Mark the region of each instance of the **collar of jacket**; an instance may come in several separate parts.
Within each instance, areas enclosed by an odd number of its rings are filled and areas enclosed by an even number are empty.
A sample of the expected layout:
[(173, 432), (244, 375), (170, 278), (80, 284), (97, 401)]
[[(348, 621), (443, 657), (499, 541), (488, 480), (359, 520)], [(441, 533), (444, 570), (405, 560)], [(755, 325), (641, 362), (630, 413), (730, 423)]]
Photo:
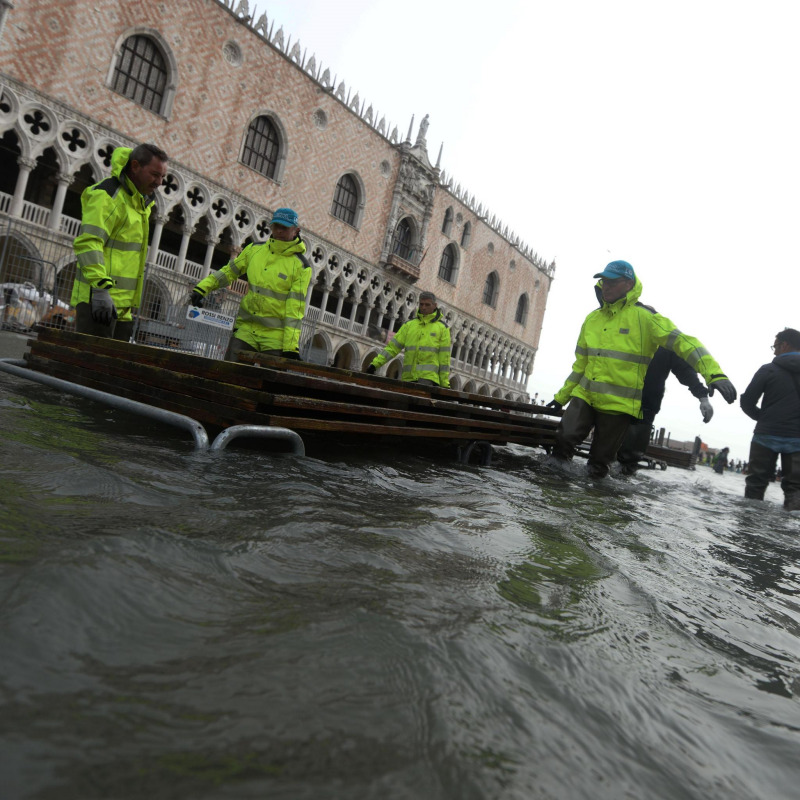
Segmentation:
[(424, 324), (438, 321), (441, 316), (441, 310), (437, 307), (433, 313), (426, 315), (420, 314), (418, 311), (415, 318)]
[(772, 363), (793, 374), (800, 374), (800, 352), (796, 351), (792, 351), (779, 355), (774, 358)]
[(268, 247), (273, 254), (286, 255), (305, 252), (305, 244), (299, 235), (296, 239), (288, 242), (271, 238), (267, 242)]

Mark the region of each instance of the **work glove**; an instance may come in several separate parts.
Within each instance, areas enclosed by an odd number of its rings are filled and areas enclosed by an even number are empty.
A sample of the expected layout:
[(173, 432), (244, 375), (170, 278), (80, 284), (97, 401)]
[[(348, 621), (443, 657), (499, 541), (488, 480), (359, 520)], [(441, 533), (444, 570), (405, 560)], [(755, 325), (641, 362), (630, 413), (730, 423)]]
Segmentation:
[(90, 307), (92, 319), (96, 323), (110, 326), (113, 320), (117, 318), (117, 311), (109, 292), (107, 289), (93, 289), (91, 293)]
[(704, 423), (708, 423), (711, 419), (713, 415), (714, 411), (712, 406), (710, 402), (707, 397), (701, 397), (700, 400), (700, 408)]
[(374, 375), (376, 371), (376, 367), (374, 365), (370, 364), (366, 369), (365, 371), (367, 374)]
[(726, 378), (722, 378), (709, 383), (709, 396), (713, 396), (715, 390), (719, 391), (725, 401), (729, 404), (734, 402), (737, 396), (737, 392), (733, 384)]
[(299, 352), (295, 351), (283, 351), (282, 356), (283, 358), (295, 360), (301, 360), (300, 357)]
[(190, 305), (200, 308), (204, 306), (205, 299), (205, 295), (196, 289), (194, 289), (191, 294), (190, 299)]
[(545, 405), (546, 408), (552, 408), (556, 411), (561, 411), (563, 407), (562, 404), (553, 399)]

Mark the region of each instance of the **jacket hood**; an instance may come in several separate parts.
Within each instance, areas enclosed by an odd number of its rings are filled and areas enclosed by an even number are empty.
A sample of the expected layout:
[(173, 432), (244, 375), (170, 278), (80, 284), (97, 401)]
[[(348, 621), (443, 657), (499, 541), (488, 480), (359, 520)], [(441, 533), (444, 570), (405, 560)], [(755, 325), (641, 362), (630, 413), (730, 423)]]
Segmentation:
[(413, 317), (424, 323), (435, 322), (439, 320), (442, 315), (441, 310), (437, 307), (433, 313), (426, 315), (421, 314), (417, 311)]
[(643, 287), (641, 282), (637, 276), (634, 285), (625, 296), (610, 304), (604, 302), (602, 298), (601, 279), (595, 285), (595, 290), (596, 296), (601, 307), (616, 310), (618, 310), (625, 305), (633, 305), (638, 301), (641, 295)]
[(111, 159), (111, 171), (113, 176), (121, 180), (121, 175), (122, 171), (129, 161), (130, 155), (132, 152), (132, 148), (126, 147), (118, 147), (113, 151)]
[(288, 242), (271, 238), (268, 241), (268, 245), (272, 253), (286, 255), (302, 254), (306, 252), (306, 246), (303, 240), (299, 236), (295, 239)]
[(794, 375), (800, 375), (800, 352), (791, 352), (775, 357), (772, 362), (772, 363), (786, 370)]

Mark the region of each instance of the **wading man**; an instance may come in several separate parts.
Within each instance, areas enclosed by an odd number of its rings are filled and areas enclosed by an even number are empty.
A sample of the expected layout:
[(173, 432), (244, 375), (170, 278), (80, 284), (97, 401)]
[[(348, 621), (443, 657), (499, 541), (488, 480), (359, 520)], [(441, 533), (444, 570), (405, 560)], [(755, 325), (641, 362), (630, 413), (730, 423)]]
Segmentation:
[(77, 269), (70, 302), (76, 309), (76, 332), (102, 337), (128, 341), (133, 331), (132, 311), (140, 305), (148, 243), (150, 214), (155, 201), (155, 194), (167, 173), (168, 154), (152, 144), (141, 144), (133, 148), (121, 147), (114, 150), (111, 158), (112, 176), (86, 189), (81, 196), (82, 213), (81, 229), (73, 244), (77, 260)]
[(717, 388), (729, 404), (736, 399), (736, 389), (710, 354), (698, 340), (683, 333), (667, 318), (638, 302), (643, 288), (630, 263), (621, 260), (609, 263), (602, 272), (593, 276), (601, 281), (602, 306), (586, 317), (580, 332), (576, 348), (576, 358), (570, 375), (562, 388), (548, 405), (559, 410), (567, 405), (557, 430), (553, 456), (563, 460), (571, 460), (577, 446), (594, 430), (588, 461), (589, 475), (596, 478), (605, 477), (623, 441), (630, 423), (641, 418), (642, 391), (645, 375), (654, 354), (659, 346), (675, 352), (704, 377), (711, 393)]
[(775, 355), (772, 362), (760, 368), (741, 397), (740, 403), (744, 412), (757, 422), (751, 443), (745, 497), (763, 500), (767, 487), (774, 477), (778, 454), (781, 458), (781, 487), (784, 493), (784, 507), (789, 511), (800, 511), (800, 331), (787, 328), (776, 335), (772, 348)]

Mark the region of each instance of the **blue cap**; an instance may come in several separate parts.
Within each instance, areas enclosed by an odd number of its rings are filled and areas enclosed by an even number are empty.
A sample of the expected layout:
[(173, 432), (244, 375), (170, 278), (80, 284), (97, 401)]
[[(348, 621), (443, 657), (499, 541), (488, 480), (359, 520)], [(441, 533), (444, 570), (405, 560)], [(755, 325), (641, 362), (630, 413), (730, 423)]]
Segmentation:
[(636, 279), (635, 273), (632, 266), (627, 262), (623, 260), (618, 260), (609, 263), (603, 271), (593, 276), (595, 278), (605, 278), (612, 279), (623, 278), (632, 280)]
[(289, 228), (298, 226), (298, 217), (297, 212), (290, 208), (278, 208), (274, 213), (271, 222), (272, 225), (280, 225)]

